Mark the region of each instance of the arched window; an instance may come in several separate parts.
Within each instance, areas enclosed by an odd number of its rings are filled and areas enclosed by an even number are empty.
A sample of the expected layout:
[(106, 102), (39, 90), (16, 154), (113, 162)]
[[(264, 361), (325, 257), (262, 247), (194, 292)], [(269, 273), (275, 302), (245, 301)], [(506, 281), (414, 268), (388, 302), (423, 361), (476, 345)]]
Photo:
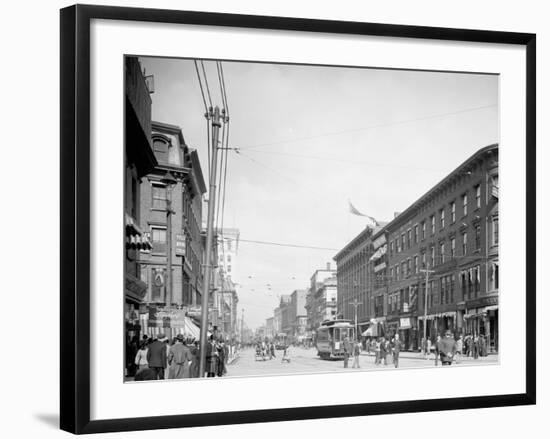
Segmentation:
[(160, 162), (168, 163), (169, 159), (169, 147), (171, 142), (169, 138), (163, 135), (159, 134), (154, 134), (152, 137), (153, 144), (153, 148), (156, 158)]

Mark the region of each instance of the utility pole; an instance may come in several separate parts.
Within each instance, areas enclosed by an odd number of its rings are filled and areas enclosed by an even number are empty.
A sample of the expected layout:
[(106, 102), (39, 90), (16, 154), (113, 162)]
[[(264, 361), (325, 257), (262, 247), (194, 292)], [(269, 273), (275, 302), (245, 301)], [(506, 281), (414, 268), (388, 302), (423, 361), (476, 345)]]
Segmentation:
[(169, 171), (168, 171), (161, 180), (166, 186), (167, 197), (166, 202), (167, 228), (166, 234), (167, 236), (167, 262), (166, 285), (165, 306), (171, 309), (173, 298), (172, 283), (172, 247), (173, 249), (172, 240), (172, 214), (176, 213), (172, 209), (172, 187), (177, 184), (177, 181)]
[(358, 302), (357, 299), (354, 299), (354, 302), (350, 304), (353, 306), (354, 306), (355, 326), (355, 335), (356, 343), (359, 339), (358, 336), (357, 315), (357, 307), (360, 305), (362, 305), (362, 302)]
[(429, 274), (435, 272), (434, 270), (430, 270), (426, 269), (422, 269), (418, 271), (425, 273), (425, 287), (424, 308), (424, 321), (423, 328), (424, 332), (423, 334), (425, 339), (427, 344), (427, 332), (426, 334), (427, 328), (427, 306), (428, 286), (428, 282)]
[(219, 109), (216, 105), (212, 118), (212, 157), (209, 196), (208, 203), (207, 226), (206, 252), (204, 281), (201, 305), (201, 317), (200, 350), (199, 377), (204, 377), (206, 366), (206, 350), (208, 322), (208, 303), (209, 299), (212, 270), (212, 247), (214, 231), (213, 229), (216, 204), (215, 203), (217, 167), (217, 159), (219, 130), (221, 126)]

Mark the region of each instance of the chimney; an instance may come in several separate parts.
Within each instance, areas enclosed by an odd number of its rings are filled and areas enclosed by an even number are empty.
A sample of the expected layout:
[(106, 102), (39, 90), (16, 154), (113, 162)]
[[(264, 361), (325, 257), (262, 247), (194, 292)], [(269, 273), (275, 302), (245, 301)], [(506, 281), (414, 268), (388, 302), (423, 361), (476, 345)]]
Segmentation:
[(326, 268), (327, 270), (331, 270), (331, 263), (329, 262), (326, 263)]

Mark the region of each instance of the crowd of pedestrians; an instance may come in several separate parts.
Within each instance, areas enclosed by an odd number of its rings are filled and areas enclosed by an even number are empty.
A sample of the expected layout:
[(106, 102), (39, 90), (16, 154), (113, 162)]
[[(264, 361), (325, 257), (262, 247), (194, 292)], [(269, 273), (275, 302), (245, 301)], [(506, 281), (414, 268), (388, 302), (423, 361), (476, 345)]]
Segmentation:
[[(154, 339), (144, 335), (134, 359), (134, 365), (137, 370), (134, 377), (134, 381), (193, 378), (198, 378), (200, 374), (199, 368), (200, 358), (199, 342), (193, 338), (179, 334), (170, 341), (164, 334), (160, 334)], [(229, 346), (221, 336), (215, 337), (211, 335), (208, 340), (206, 347), (206, 358), (205, 377), (223, 377), (227, 372), (227, 364), (230, 352), (234, 350), (233, 346)]]

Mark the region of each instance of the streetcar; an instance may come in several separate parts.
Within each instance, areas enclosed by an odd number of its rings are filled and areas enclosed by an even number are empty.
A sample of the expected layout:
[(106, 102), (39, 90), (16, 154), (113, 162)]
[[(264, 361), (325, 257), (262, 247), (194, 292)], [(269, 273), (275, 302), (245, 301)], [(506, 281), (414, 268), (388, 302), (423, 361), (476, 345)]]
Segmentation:
[(344, 340), (347, 336), (351, 344), (353, 344), (355, 337), (355, 329), (350, 320), (340, 319), (336, 320), (327, 320), (322, 322), (316, 333), (316, 345), (318, 352), (318, 356), (322, 359), (326, 360), (335, 359), (344, 359)]
[(287, 348), (288, 347), (287, 334), (285, 333), (278, 333), (275, 337), (275, 349), (278, 350), (283, 350)]

